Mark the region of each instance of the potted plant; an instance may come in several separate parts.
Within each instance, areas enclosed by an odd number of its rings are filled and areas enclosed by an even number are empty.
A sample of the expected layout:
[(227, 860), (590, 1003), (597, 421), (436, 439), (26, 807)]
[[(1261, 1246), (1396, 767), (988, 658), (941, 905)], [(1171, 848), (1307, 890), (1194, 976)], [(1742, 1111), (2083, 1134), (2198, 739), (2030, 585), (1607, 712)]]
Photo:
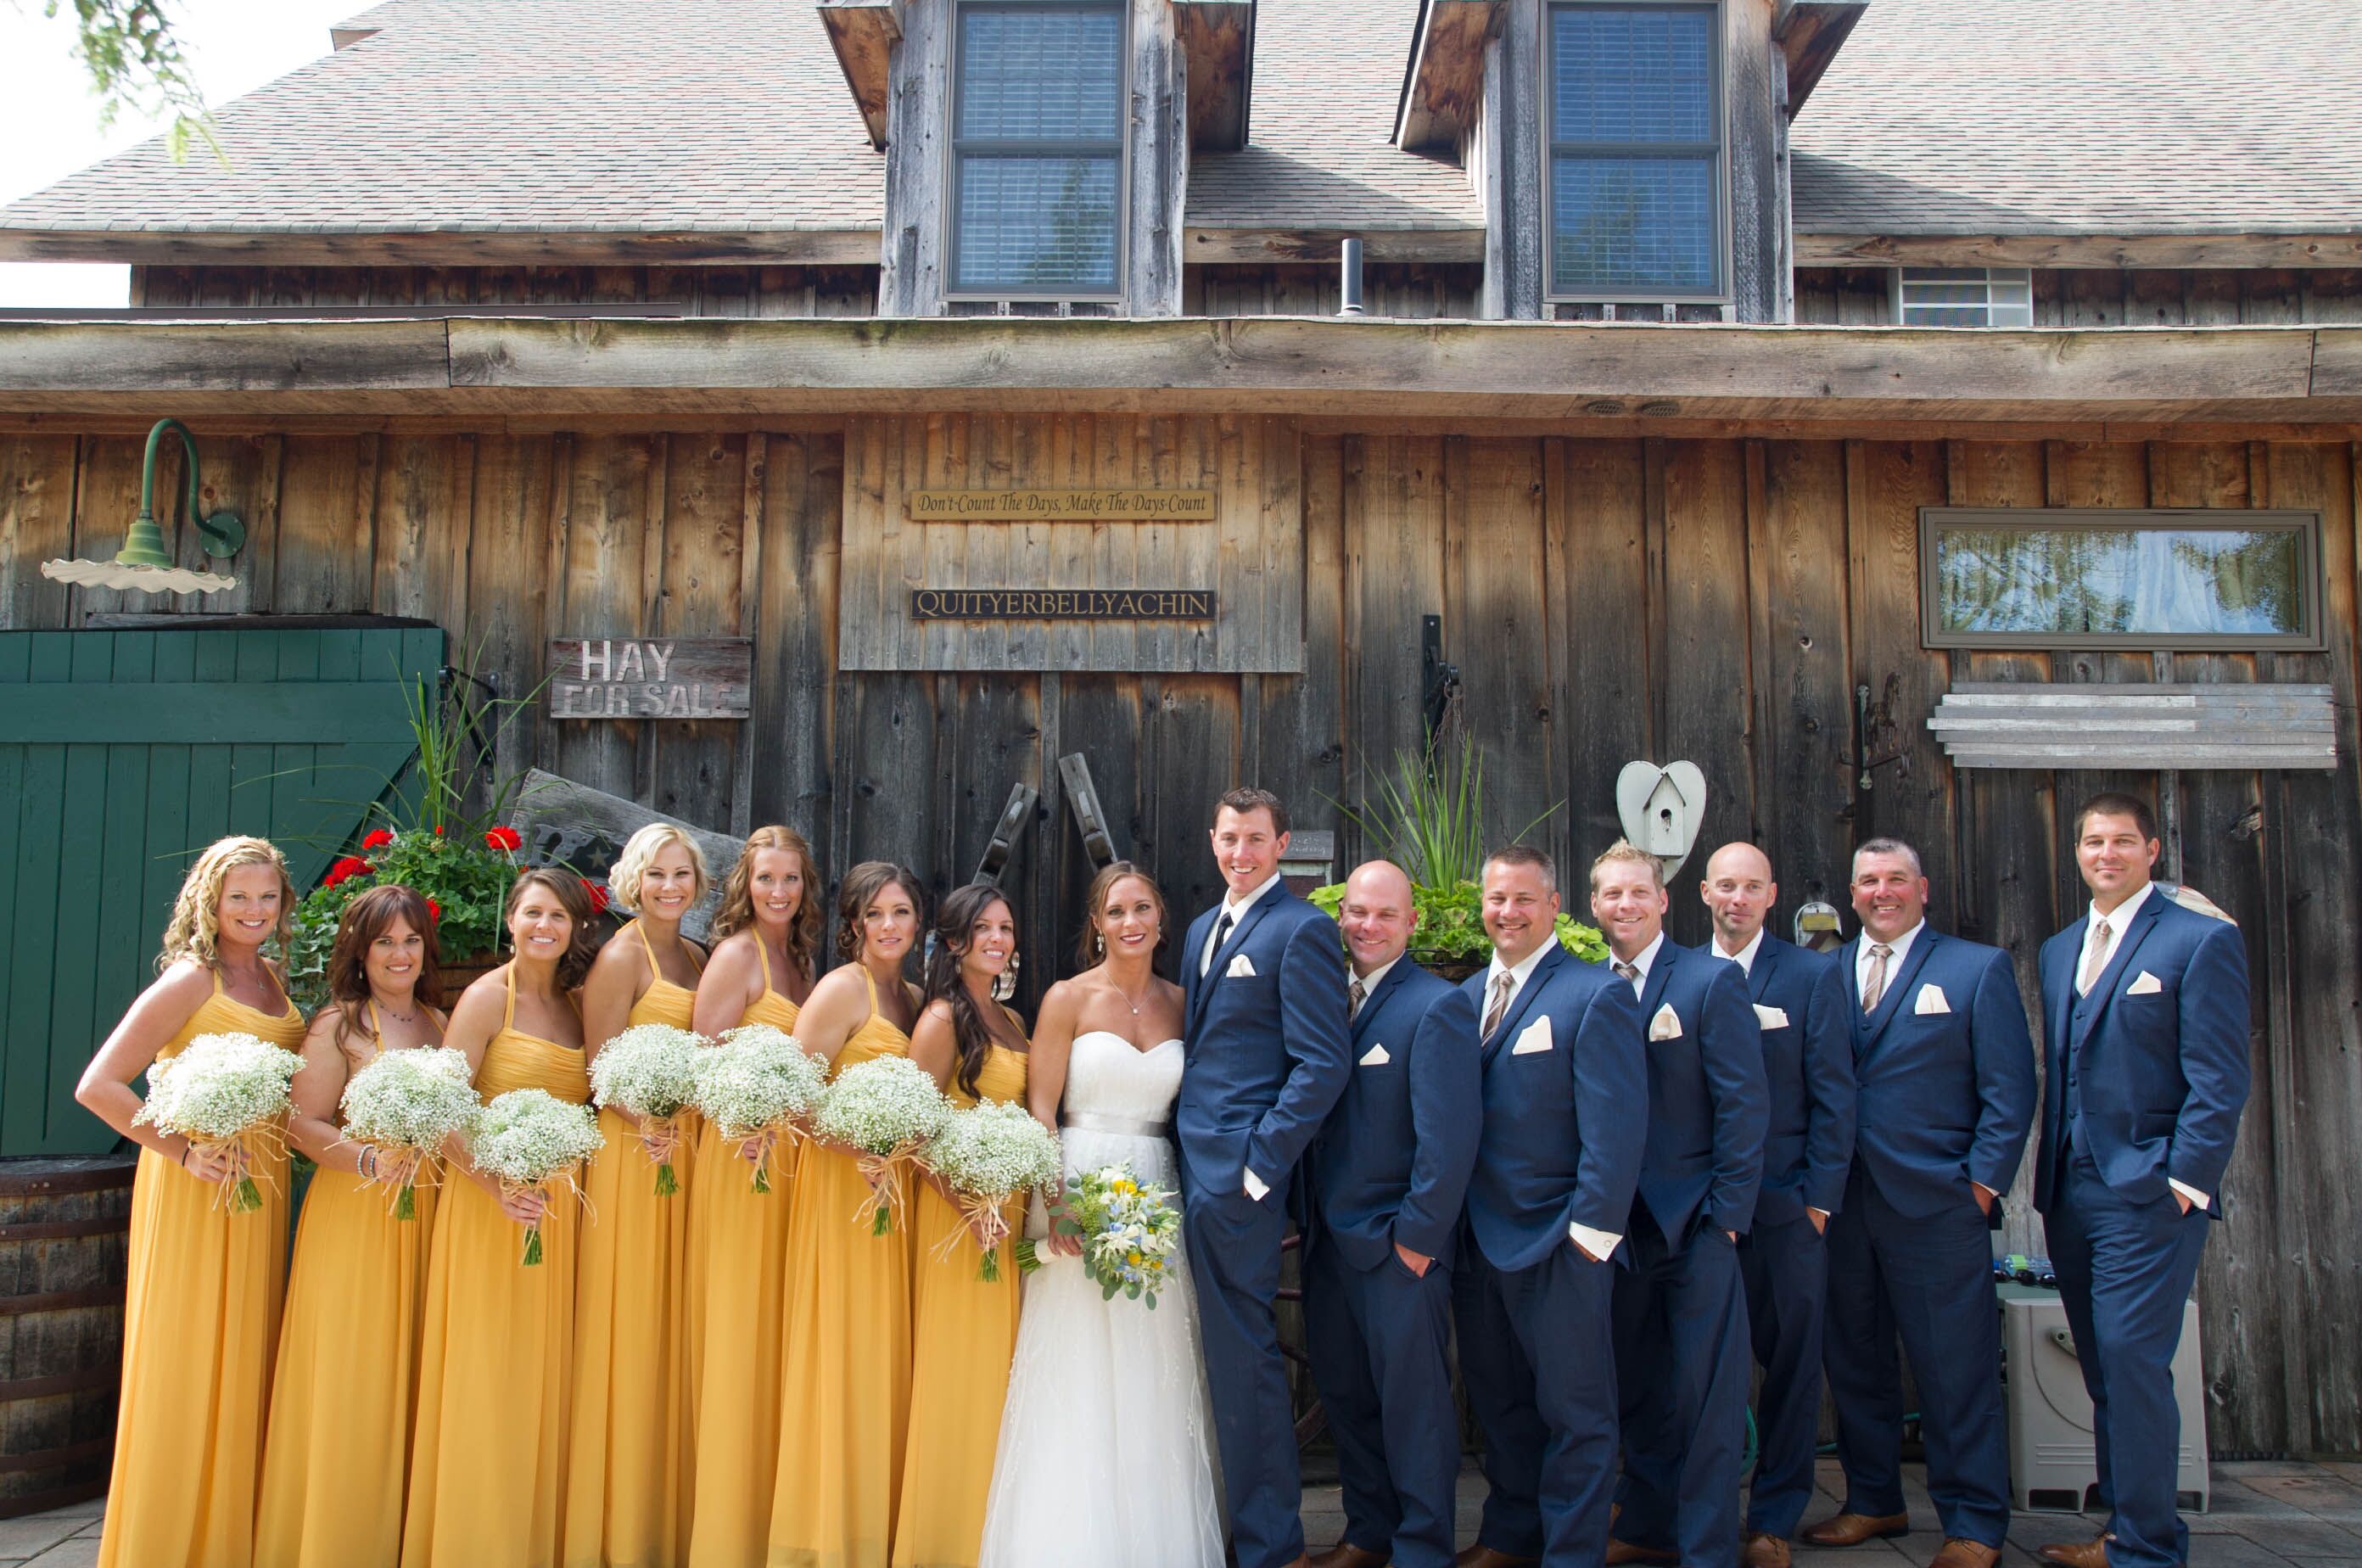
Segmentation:
[[(1488, 963), (1492, 947), (1482, 925), (1480, 880), (1483, 863), (1483, 759), (1465, 736), (1455, 756), (1438, 762), (1435, 754), (1397, 753), (1394, 772), (1379, 778), (1379, 797), (1357, 808), (1331, 801), (1373, 847), (1401, 866), (1411, 880), (1418, 923), (1407, 955), (1447, 979), (1463, 979)], [(1604, 959), (1607, 947), (1599, 931), (1562, 911), (1557, 922), (1558, 939), (1571, 953), (1590, 962)], [(1342, 901), (1342, 882), (1314, 889), (1309, 899), (1333, 917)], [(1555, 804), (1520, 830), (1520, 835), (1558, 811)]]

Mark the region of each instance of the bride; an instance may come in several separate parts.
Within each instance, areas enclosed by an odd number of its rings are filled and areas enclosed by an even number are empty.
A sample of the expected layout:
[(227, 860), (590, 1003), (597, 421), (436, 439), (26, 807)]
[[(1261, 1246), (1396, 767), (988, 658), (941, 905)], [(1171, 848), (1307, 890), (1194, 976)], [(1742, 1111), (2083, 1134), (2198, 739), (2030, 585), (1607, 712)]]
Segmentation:
[[(1154, 1309), (1120, 1295), (1108, 1300), (1083, 1270), (1072, 1238), (1051, 1238), (1039, 1199), (1028, 1223), (1043, 1266), (1025, 1280), (1020, 1329), (987, 1508), (980, 1568), (1219, 1568), (1224, 1559), (1221, 1515), (1194, 1290), (1178, 1250)], [(1177, 1192), (1179, 1175), (1169, 1126), (1183, 1069), (1183, 992), (1151, 967), (1166, 929), (1164, 900), (1152, 880), (1130, 863), (1117, 861), (1099, 872), (1089, 891), (1081, 974), (1053, 986), (1043, 999), (1033, 1038), (1027, 1095), (1034, 1115), (1060, 1128), (1067, 1174), (1126, 1162), (1143, 1183)]]

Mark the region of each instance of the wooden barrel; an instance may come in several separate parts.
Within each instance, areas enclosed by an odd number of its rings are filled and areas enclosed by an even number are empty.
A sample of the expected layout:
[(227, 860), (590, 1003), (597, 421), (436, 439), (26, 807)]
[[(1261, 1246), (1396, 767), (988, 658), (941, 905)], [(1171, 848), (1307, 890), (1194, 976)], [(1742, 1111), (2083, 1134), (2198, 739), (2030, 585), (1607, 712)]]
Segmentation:
[(38, 1512), (103, 1495), (109, 1478), (120, 1382), (128, 1226), (135, 1157), (109, 1156), (0, 1159), (0, 1518)]

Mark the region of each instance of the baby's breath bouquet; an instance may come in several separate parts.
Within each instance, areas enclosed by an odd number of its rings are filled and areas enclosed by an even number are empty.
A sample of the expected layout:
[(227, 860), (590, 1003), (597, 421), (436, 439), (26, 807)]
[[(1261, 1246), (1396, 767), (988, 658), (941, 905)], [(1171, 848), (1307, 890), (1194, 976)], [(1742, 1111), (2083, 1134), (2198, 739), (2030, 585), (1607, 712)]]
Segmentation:
[(464, 1052), (430, 1046), (385, 1052), (349, 1078), (341, 1098), (345, 1142), (376, 1147), (381, 1153), (414, 1155), (410, 1173), (394, 1199), (394, 1218), (404, 1221), (416, 1220), (415, 1187), (422, 1176), (431, 1182), (435, 1159), (447, 1136), (469, 1129), (480, 1107)]
[[(601, 1047), (589, 1068), (597, 1104), (624, 1110), (639, 1120), (644, 1139), (669, 1149), (677, 1131), (674, 1119), (692, 1102), (700, 1059), (706, 1043), (701, 1035), (668, 1025), (653, 1023), (630, 1026)], [(661, 1198), (679, 1191), (675, 1167), (668, 1154), (658, 1163), (655, 1191)]]
[(792, 1140), (821, 1104), (827, 1088), (825, 1066), (786, 1032), (767, 1024), (746, 1024), (723, 1032), (713, 1045), (699, 1052), (692, 1102), (726, 1143), (759, 1144), (750, 1185), (757, 1194), (770, 1191), (770, 1152), (783, 1141)]
[[(573, 1192), (577, 1167), (596, 1156), (603, 1145), (595, 1117), (588, 1107), (567, 1102), (543, 1089), (527, 1088), (508, 1091), (494, 1098), (479, 1114), (469, 1143), (475, 1168), (499, 1179), (504, 1196), (560, 1187)], [(529, 1225), (522, 1262), (529, 1267), (544, 1261), (540, 1225)]]
[[(974, 1107), (956, 1110), (920, 1158), (954, 1195), (959, 1212), (982, 1250), (981, 1280), (998, 1282), (999, 1245), (1011, 1229), (1007, 1210), (1010, 1201), (1022, 1194), (1055, 1189), (1062, 1167), (1059, 1140), (1021, 1105), (987, 1100)], [(956, 1231), (942, 1243), (945, 1256), (959, 1239)]]
[(226, 1185), (231, 1212), (251, 1211), (262, 1206), (259, 1192), (248, 1167), (257, 1153), (274, 1153), (284, 1148), (282, 1124), (291, 1108), (290, 1083), (303, 1063), (296, 1054), (270, 1045), (249, 1032), (233, 1032), (198, 1036), (175, 1056), (150, 1066), (148, 1096), (133, 1121), (182, 1135), (196, 1147), (226, 1152), (236, 1167), (236, 1177)]
[(1104, 1300), (1120, 1293), (1153, 1309), (1180, 1241), (1180, 1212), (1170, 1204), (1170, 1191), (1142, 1184), (1129, 1165), (1114, 1165), (1068, 1177), (1064, 1215), (1055, 1222), (1058, 1233), (1080, 1238), (1084, 1268), (1102, 1288)]
[(869, 1220), (873, 1236), (888, 1235), (903, 1199), (899, 1170), (944, 1129), (954, 1107), (924, 1070), (902, 1056), (881, 1056), (850, 1066), (836, 1074), (812, 1126), (815, 1136), (855, 1150), (857, 1165), (870, 1189), (854, 1219)]

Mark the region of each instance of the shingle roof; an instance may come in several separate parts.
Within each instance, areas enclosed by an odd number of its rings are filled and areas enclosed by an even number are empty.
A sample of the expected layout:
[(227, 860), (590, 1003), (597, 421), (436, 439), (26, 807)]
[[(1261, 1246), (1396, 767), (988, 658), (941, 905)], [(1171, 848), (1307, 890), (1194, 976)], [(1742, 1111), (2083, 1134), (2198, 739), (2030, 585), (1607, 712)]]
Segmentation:
[(1875, 0), (1794, 126), (1794, 223), (1800, 233), (1866, 235), (2350, 232), (2362, 226), (2362, 6), (2346, 0)]

